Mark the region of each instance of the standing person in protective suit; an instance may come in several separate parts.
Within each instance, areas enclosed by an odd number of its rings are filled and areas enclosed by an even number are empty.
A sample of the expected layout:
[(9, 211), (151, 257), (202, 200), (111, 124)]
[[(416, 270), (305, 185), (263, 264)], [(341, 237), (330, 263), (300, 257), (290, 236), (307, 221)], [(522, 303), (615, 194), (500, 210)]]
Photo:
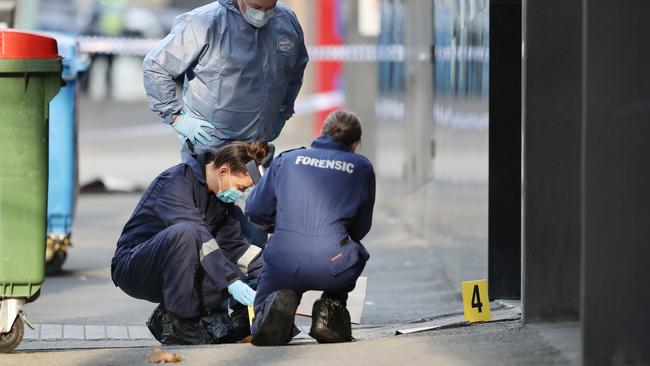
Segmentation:
[[(278, 137), (287, 120), (294, 114), (294, 103), (303, 83), (303, 76), (308, 60), (303, 31), (295, 14), (285, 5), (274, 0), (219, 0), (181, 15), (176, 19), (171, 33), (150, 51), (144, 61), (144, 84), (151, 109), (158, 114), (164, 122), (172, 126), (182, 140), (181, 149), (182, 161), (187, 162), (194, 154), (211, 153), (230, 141), (273, 141)], [(240, 209), (235, 209), (235, 215), (240, 222), (244, 236), (260, 247), (265, 245), (267, 236), (247, 223)], [(182, 99), (177, 96), (176, 79), (183, 79)]]
[(287, 344), (294, 335), (294, 316), (303, 293), (309, 290), (324, 290), (323, 297), (314, 304), (310, 336), (323, 343), (352, 341), (350, 318), (346, 305), (348, 294), (353, 289), (369, 258), (368, 253), (360, 241), (370, 230), (375, 196), (375, 177), (372, 165), (366, 158), (354, 153), (361, 141), (361, 127), (358, 118), (349, 111), (336, 111), (329, 115), (323, 128), (323, 134), (307, 149), (299, 149), (283, 153), (276, 159), (247, 200), (246, 214), (253, 223), (273, 229), (274, 233), (263, 254), (265, 263), (258, 284), (255, 302), (255, 317), (252, 329), (253, 344), (263, 346)]
[(258, 277), (262, 266), (261, 249), (252, 245), (241, 237), (239, 222), (231, 217), (233, 204), (253, 182), (245, 166), (254, 160), (256, 167), (269, 151), (265, 142), (235, 142), (220, 149), (211, 157), (201, 156), (168, 169), (159, 175), (149, 186), (126, 224), (118, 241), (111, 268), (113, 282), (130, 296), (160, 304), (147, 324), (155, 337), (164, 344), (198, 344), (235, 342), (248, 335), (240, 332), (228, 315), (224, 302), (231, 296), (241, 304), (251, 305), (256, 292), (244, 282)]
[[(171, 33), (149, 52), (144, 61), (144, 82), (151, 109), (182, 136), (182, 151), (183, 161), (190, 159), (191, 155), (215, 150), (229, 141), (272, 141), (278, 137), (287, 120), (294, 114), (294, 103), (303, 83), (303, 74), (308, 61), (303, 32), (296, 16), (287, 6), (274, 0), (219, 0), (179, 16), (176, 20)], [(176, 95), (176, 79), (183, 77), (182, 99)]]

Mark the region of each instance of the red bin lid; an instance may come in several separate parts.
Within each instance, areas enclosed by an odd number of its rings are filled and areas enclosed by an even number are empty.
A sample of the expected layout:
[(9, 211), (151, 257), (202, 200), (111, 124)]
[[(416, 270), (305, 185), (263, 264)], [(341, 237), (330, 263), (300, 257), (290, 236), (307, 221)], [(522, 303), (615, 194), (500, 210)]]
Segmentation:
[(0, 33), (0, 59), (45, 59), (60, 58), (57, 49), (57, 41), (53, 38), (35, 34), (9, 30), (2, 30)]

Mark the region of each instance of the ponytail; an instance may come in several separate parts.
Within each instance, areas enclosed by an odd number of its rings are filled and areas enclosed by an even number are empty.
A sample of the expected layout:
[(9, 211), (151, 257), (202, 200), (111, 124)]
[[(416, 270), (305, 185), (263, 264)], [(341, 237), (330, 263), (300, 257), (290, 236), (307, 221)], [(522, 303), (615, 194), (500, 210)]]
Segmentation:
[(263, 159), (269, 154), (270, 150), (268, 144), (262, 141), (255, 141), (251, 143), (236, 141), (222, 147), (207, 161), (208, 164), (213, 163), (217, 168), (223, 165), (227, 165), (233, 174), (247, 174), (246, 164), (254, 160), (257, 166), (261, 165)]
[(346, 145), (351, 146), (360, 140), (362, 133), (360, 119), (353, 113), (346, 110), (338, 110), (329, 114), (322, 129), (322, 134), (324, 135), (333, 137)]

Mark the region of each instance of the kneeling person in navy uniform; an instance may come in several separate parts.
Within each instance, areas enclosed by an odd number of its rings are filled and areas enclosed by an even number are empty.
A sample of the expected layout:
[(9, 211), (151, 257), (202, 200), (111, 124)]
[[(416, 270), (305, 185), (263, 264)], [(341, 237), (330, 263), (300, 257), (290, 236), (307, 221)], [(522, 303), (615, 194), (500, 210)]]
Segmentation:
[[(160, 304), (147, 324), (155, 337), (164, 344), (196, 344), (236, 342), (248, 334), (238, 334), (237, 326), (228, 315), (225, 303), (231, 296), (241, 304), (252, 305), (256, 292), (245, 282), (257, 278), (262, 267), (261, 249), (248, 243), (241, 235), (239, 222), (231, 217), (234, 203), (253, 183), (245, 165), (253, 160), (258, 167), (269, 151), (266, 143), (258, 142), (249, 143), (235, 142), (221, 148), (212, 156), (200, 156), (166, 170), (151, 183), (126, 224), (118, 241), (111, 268), (113, 282), (130, 296)], [(248, 327), (248, 316), (244, 325)]]
[(313, 142), (311, 148), (286, 152), (278, 156), (246, 201), (246, 214), (253, 223), (273, 229), (273, 234), (263, 254), (265, 263), (258, 284), (254, 307), (256, 313), (252, 329), (253, 344), (263, 346), (287, 344), (295, 335), (294, 318), (302, 293), (311, 290), (324, 291), (322, 298), (314, 304), (310, 336), (323, 343), (352, 341), (350, 318), (346, 305), (348, 294), (353, 289), (369, 258), (368, 253), (360, 241), (370, 230), (375, 196), (375, 177), (372, 165), (366, 158), (354, 153), (361, 141), (361, 127), (358, 118), (349, 111), (336, 111), (329, 115), (323, 128), (323, 134)]

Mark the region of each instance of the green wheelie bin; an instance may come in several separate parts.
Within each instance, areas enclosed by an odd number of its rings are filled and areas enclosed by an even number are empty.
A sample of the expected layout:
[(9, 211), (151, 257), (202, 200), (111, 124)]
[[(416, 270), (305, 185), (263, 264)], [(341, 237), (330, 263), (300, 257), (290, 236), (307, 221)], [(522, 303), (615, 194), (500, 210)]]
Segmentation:
[(53, 38), (3, 29), (0, 33), (0, 136), (3, 140), (0, 144), (0, 353), (9, 352), (16, 348), (22, 340), (26, 319), (22, 310), (23, 304), (36, 300), (44, 279), (44, 259), (47, 217), (48, 161), (48, 118), (50, 101), (58, 92), (61, 86), (62, 59), (57, 52), (57, 43)]

